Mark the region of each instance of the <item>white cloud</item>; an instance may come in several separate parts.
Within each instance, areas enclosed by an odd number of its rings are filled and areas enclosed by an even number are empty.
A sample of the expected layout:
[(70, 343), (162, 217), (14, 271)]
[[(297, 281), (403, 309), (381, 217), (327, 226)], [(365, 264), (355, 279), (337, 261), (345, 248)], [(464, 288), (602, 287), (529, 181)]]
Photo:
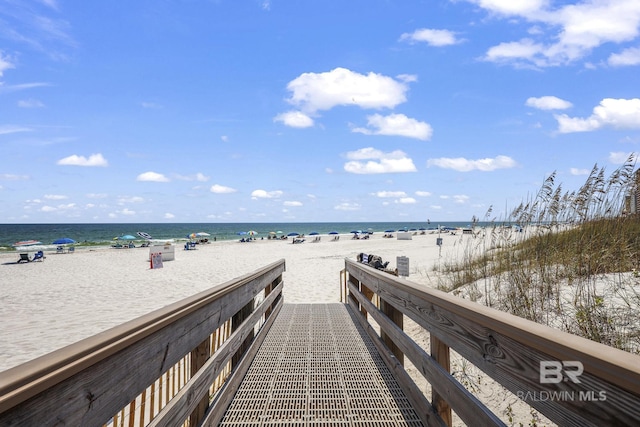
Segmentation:
[(375, 114), (367, 117), (369, 128), (355, 128), (351, 131), (371, 135), (378, 135), (401, 136), (423, 140), (427, 140), (431, 138), (433, 132), (430, 125), (408, 117), (402, 114), (391, 114), (387, 116), (383, 116), (379, 114)]
[(471, 2), (494, 13), (506, 15), (524, 15), (539, 11), (548, 4), (548, 0), (468, 0)]
[(543, 96), (537, 98), (533, 97), (527, 98), (525, 105), (534, 108), (542, 110), (548, 110), (567, 109), (572, 107), (572, 103), (569, 102), (554, 96)]
[(237, 190), (233, 188), (216, 184), (215, 184), (211, 186), (210, 191), (213, 193), (220, 194), (224, 194), (235, 193)]
[(19, 108), (42, 108), (45, 106), (41, 101), (34, 99), (29, 99), (25, 100), (19, 100), (17, 104)]
[(269, 199), (274, 198), (278, 198), (282, 196), (283, 192), (279, 190), (272, 191), (268, 191), (260, 189), (256, 190), (255, 190), (251, 193), (251, 197), (255, 199), (261, 198), (265, 198)]
[(623, 164), (628, 160), (631, 155), (634, 155), (634, 157), (637, 157), (637, 153), (627, 152), (610, 152), (609, 155), (609, 160), (611, 163), (618, 164)]
[(416, 199), (411, 197), (404, 197), (394, 201), (397, 204), (414, 204), (416, 203)]
[(85, 197), (92, 199), (103, 199), (108, 197), (107, 194), (103, 193), (90, 193), (85, 195), (87, 196)]
[(372, 194), (374, 195), (381, 198), (394, 198), (405, 197), (407, 194), (403, 191), (379, 191), (377, 192)]
[(127, 197), (120, 197), (118, 200), (118, 204), (133, 203), (142, 203), (146, 200), (144, 198), (137, 196), (129, 196)]
[(4, 126), (0, 126), (0, 135), (7, 134), (17, 133), (22, 132), (28, 132), (33, 130), (27, 127), (11, 125), (2, 125)]
[(199, 172), (193, 175), (185, 176), (177, 174), (174, 177), (177, 179), (187, 181), (191, 181), (206, 182), (211, 178)]
[[(633, 40), (638, 36), (640, 20), (640, 3), (634, 0), (584, 1), (579, 3), (565, 4), (552, 10), (552, 2), (544, 0), (531, 1), (523, 0), (468, 0), (491, 12), (496, 16), (501, 16), (514, 22), (521, 22), (513, 17), (518, 17), (534, 24), (535, 30), (528, 33), (536, 39), (524, 38), (519, 41), (502, 43), (489, 49), (484, 60), (499, 62), (510, 62), (517, 66), (529, 63), (539, 67), (555, 66), (569, 64), (590, 54), (593, 49), (606, 43), (623, 43)], [(613, 61), (621, 60), (625, 58), (614, 57)]]
[(274, 122), (281, 122), (287, 126), (297, 128), (302, 128), (313, 127), (314, 123), (313, 119), (307, 115), (299, 111), (290, 111), (288, 112), (279, 114), (274, 118)]
[(371, 72), (365, 75), (343, 68), (336, 68), (328, 72), (318, 73), (305, 73), (288, 83), (287, 88), (292, 94), (288, 100), (292, 105), (298, 106), (304, 113), (312, 113), (322, 110), (327, 110), (340, 105), (354, 105), (367, 109), (392, 108), (406, 101), (406, 94), (408, 87), (404, 82), (400, 82), (390, 77)]
[(454, 195), (453, 198), (455, 203), (459, 204), (463, 204), (467, 202), (469, 200), (469, 196), (463, 195)]
[(101, 153), (92, 154), (87, 158), (83, 156), (73, 155), (61, 159), (56, 163), (59, 165), (82, 166), (89, 167), (104, 167), (108, 166), (108, 163)]
[[(399, 173), (410, 172), (414, 172), (417, 170), (411, 159), (407, 157), (405, 153), (399, 150), (388, 153), (369, 147), (352, 152), (347, 153), (347, 158), (352, 160), (344, 164), (344, 170), (350, 173), (359, 174)], [(369, 160), (365, 162), (361, 160)]]
[(285, 206), (292, 207), (299, 207), (304, 205), (301, 202), (297, 201), (286, 201), (282, 204)]
[(224, 142), (228, 142), (229, 141), (229, 137), (227, 135), (223, 135), (219, 138)]
[(626, 99), (614, 99), (608, 98), (602, 100), (599, 106), (595, 107), (591, 116), (587, 118), (574, 118), (570, 117), (565, 114), (555, 116), (559, 126), (558, 132), (562, 133), (583, 132), (596, 130), (606, 126), (608, 126), (619, 129), (640, 129), (640, 98)]
[(570, 174), (573, 175), (588, 175), (590, 172), (590, 170), (588, 169), (570, 168)]
[(484, 171), (493, 171), (499, 169), (505, 169), (515, 167), (517, 163), (514, 160), (507, 156), (500, 155), (494, 158), (487, 158), (475, 160), (471, 160), (460, 157), (458, 158), (447, 158), (429, 159), (427, 162), (427, 166), (435, 166), (446, 169), (451, 169), (462, 172), (467, 172), (475, 170)]
[(405, 33), (401, 35), (400, 40), (403, 41), (408, 41), (412, 43), (417, 42), (425, 42), (431, 46), (443, 46), (452, 45), (458, 43), (454, 32), (447, 30), (443, 30), (422, 28), (414, 31), (413, 33)]
[(68, 196), (62, 195), (56, 195), (51, 194), (47, 195), (44, 195), (43, 197), (44, 199), (53, 200), (63, 200), (68, 199)]
[(28, 180), (31, 178), (27, 175), (26, 175), (6, 174), (0, 174), (0, 179), (10, 181)]
[(165, 213), (164, 215), (164, 219), (168, 219), (170, 220), (175, 218), (175, 215), (171, 213)]
[(357, 203), (342, 202), (334, 207), (335, 210), (351, 211), (355, 211), (360, 209), (360, 205)]
[(170, 181), (167, 177), (162, 174), (151, 171), (140, 174), (136, 179), (137, 181), (150, 182), (168, 182)]
[(617, 54), (611, 54), (607, 61), (609, 65), (614, 66), (629, 66), (640, 65), (640, 48), (628, 48)]
[(432, 195), (432, 193), (431, 192), (423, 191), (416, 191), (415, 194), (420, 197), (428, 197)]
[(3, 77), (3, 74), (6, 70), (15, 68), (15, 66), (12, 61), (14, 60), (8, 56), (4, 55), (2, 51), (0, 51), (0, 77)]

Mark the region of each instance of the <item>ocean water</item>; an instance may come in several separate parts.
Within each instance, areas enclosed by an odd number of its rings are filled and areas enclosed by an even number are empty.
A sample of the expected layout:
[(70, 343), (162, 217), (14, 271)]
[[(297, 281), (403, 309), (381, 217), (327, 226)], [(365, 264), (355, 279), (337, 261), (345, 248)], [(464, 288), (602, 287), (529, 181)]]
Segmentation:
[(270, 232), (281, 232), (285, 235), (293, 232), (308, 235), (313, 231), (325, 235), (332, 231), (336, 231), (341, 234), (347, 234), (357, 230), (379, 233), (388, 230), (413, 229), (429, 229), (439, 227), (469, 227), (469, 222), (450, 222), (430, 223), (426, 222), (408, 222), (320, 223), (153, 223), (145, 224), (141, 223), (77, 224), (0, 224), (0, 250), (12, 250), (15, 242), (30, 240), (40, 241), (44, 247), (51, 245), (54, 240), (65, 237), (75, 240), (79, 246), (86, 245), (111, 245), (115, 237), (129, 234), (135, 236), (137, 232), (144, 232), (156, 239), (186, 240), (190, 233), (205, 232), (210, 234), (209, 240), (228, 240), (239, 239), (244, 236), (239, 233), (257, 232), (256, 238), (267, 238)]

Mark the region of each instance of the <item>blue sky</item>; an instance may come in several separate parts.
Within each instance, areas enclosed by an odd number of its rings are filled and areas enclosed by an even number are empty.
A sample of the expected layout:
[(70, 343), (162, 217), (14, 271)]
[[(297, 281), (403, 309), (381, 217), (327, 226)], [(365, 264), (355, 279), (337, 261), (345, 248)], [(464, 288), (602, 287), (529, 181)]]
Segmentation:
[(468, 221), (474, 216), (483, 219), (491, 205), (497, 219), (538, 190), (544, 178), (555, 170), (564, 189), (578, 189), (595, 164), (613, 172), (640, 145), (640, 3), (636, 0), (547, 1), (541, 0), (452, 0), (420, 1), (148, 0), (134, 1), (0, 0), (0, 223), (147, 222)]

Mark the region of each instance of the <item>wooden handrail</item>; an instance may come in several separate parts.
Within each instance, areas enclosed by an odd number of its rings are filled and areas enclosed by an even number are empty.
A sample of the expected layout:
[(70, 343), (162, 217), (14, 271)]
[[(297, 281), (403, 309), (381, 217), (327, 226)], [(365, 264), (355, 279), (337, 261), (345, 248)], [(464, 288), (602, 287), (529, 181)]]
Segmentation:
[[(68, 425), (101, 425), (153, 383), (168, 369), (209, 338), (214, 331), (230, 319), (266, 288), (280, 282), (285, 266), (284, 260), (279, 260), (256, 271), (242, 276), (84, 340), (0, 373), (0, 426), (6, 422), (11, 425), (52, 425), (63, 421)], [(268, 300), (271, 304), (281, 297), (281, 285)]]
[[(346, 258), (345, 267), (349, 275), (349, 292), (361, 295), (350, 295), (348, 300), (371, 300), (369, 292), (373, 292), (383, 301), (410, 318), (427, 331), (443, 345), (453, 349), (480, 369), (550, 419), (562, 425), (632, 425), (640, 419), (640, 356), (619, 350), (462, 299), (437, 290), (411, 283)], [(580, 362), (584, 370), (575, 383), (568, 375), (568, 381), (541, 381), (541, 361), (560, 365), (564, 362)], [(400, 348), (408, 348), (389, 327), (379, 322), (382, 331), (393, 339)], [(416, 367), (425, 366), (424, 356), (405, 353)], [(431, 383), (440, 399), (445, 399), (449, 391)], [(455, 412), (462, 412), (453, 405), (461, 403), (448, 401)], [(366, 306), (360, 303), (361, 311)], [(473, 424), (473, 420), (462, 420)]]

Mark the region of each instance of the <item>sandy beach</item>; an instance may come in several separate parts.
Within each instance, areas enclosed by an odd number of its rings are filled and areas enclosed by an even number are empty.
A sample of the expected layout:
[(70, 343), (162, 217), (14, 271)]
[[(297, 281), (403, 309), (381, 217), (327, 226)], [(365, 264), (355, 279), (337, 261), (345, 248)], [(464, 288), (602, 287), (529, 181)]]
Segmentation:
[[(354, 259), (361, 252), (379, 255), (394, 268), (397, 256), (407, 256), (410, 260), (410, 281), (426, 284), (426, 273), (438, 261), (439, 249), (436, 243), (437, 234), (414, 235), (411, 240), (384, 239), (379, 232), (368, 239), (354, 240), (351, 235), (343, 235), (335, 242), (332, 236), (323, 236), (320, 242), (312, 242), (314, 236), (308, 236), (303, 244), (292, 244), (290, 240), (258, 239), (252, 242), (226, 241), (197, 245), (197, 250), (185, 251), (179, 243), (175, 244), (175, 260), (164, 262), (161, 269), (150, 269), (148, 248), (117, 249), (109, 248), (77, 248), (73, 254), (47, 252), (45, 261), (17, 264), (18, 252), (0, 254), (2, 304), (0, 308), (0, 321), (3, 326), (0, 336), (0, 370), (6, 369), (117, 325), (257, 269), (280, 259), (286, 259), (284, 297), (286, 303), (339, 302), (339, 274), (346, 258)], [(451, 259), (451, 251), (463, 236), (443, 235), (442, 259)]]
[[(412, 235), (412, 240), (385, 239), (382, 233), (372, 234), (369, 239), (354, 240), (350, 235), (341, 235), (339, 240), (333, 240), (333, 236), (323, 236), (321, 241), (313, 242), (313, 235), (301, 244), (292, 244), (290, 240), (257, 240), (247, 243), (228, 241), (197, 245), (197, 250), (184, 251), (181, 244), (175, 244), (175, 261), (165, 261), (162, 269), (150, 269), (148, 248), (117, 249), (109, 248), (76, 249), (75, 253), (58, 254), (47, 251), (45, 261), (16, 264), (18, 253), (0, 253), (0, 288), (2, 295), (0, 307), (0, 371), (45, 354), (252, 271), (280, 259), (286, 259), (284, 295), (285, 303), (339, 302), (340, 292), (340, 274), (345, 258), (355, 259), (359, 253), (376, 254), (389, 263), (389, 268), (396, 268), (396, 256), (409, 257), (410, 275), (406, 280), (426, 286), (433, 275), (433, 267), (439, 262), (450, 262), (468, 251), (470, 235), (441, 234), (442, 246), (436, 244), (437, 234)], [(508, 405), (514, 405), (515, 418), (525, 422), (531, 419), (528, 406), (519, 407), (516, 397), (506, 397), (499, 387), (487, 380), (481, 385), (482, 393), (490, 397), (487, 404), (502, 417)], [(428, 335), (407, 321), (406, 330), (428, 349)], [(429, 390), (423, 379), (417, 383), (425, 390)], [(460, 364), (453, 361), (452, 371), (459, 370)]]

